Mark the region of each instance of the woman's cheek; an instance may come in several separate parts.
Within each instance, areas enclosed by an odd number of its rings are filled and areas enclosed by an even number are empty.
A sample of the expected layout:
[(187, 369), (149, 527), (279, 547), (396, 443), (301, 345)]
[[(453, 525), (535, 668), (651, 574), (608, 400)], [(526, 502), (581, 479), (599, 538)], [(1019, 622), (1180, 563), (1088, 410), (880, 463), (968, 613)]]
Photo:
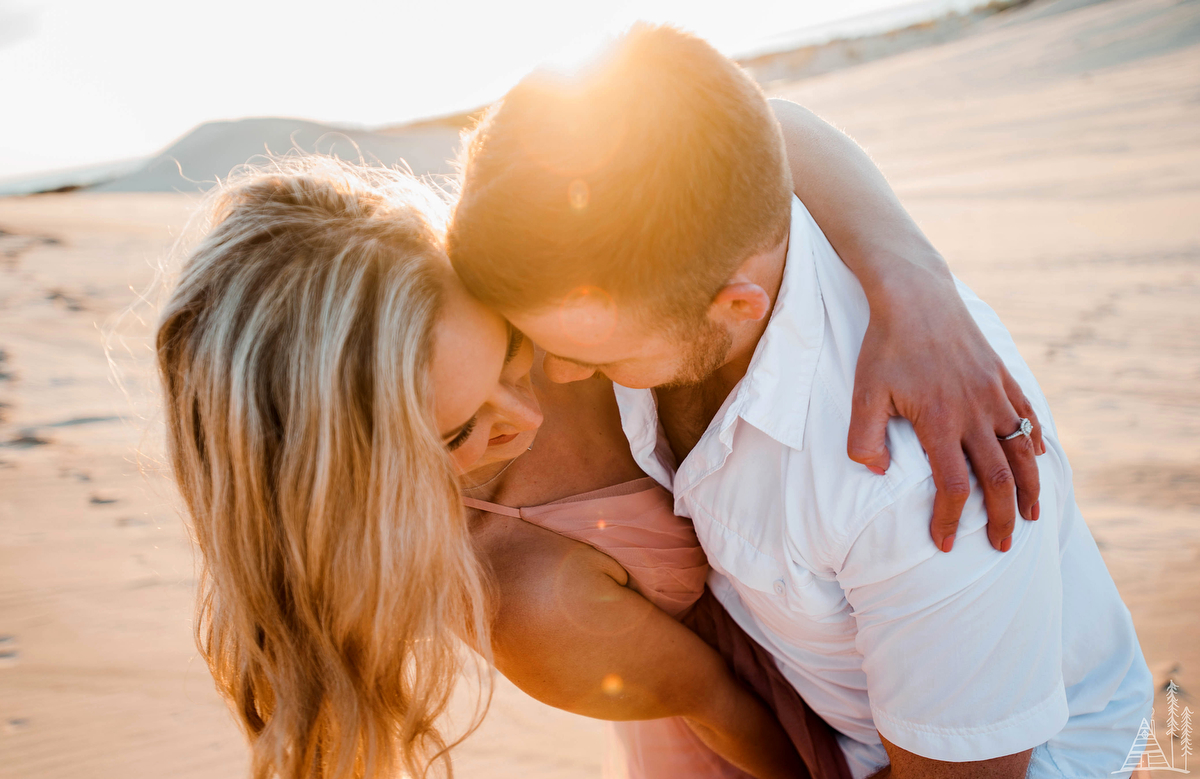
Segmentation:
[(476, 430), (465, 443), (452, 453), (452, 458), (460, 475), (464, 474), (481, 465), (480, 460), (487, 448), (487, 439)]
[(468, 464), (465, 459), (465, 454), (461, 448), (451, 452), (451, 460), (457, 474), (461, 476), (469, 470)]

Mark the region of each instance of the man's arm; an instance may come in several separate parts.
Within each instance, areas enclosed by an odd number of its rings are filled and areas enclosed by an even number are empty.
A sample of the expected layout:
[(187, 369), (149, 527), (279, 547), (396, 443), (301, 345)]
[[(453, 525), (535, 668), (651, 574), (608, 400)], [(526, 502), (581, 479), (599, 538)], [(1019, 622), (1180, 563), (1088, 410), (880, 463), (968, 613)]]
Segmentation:
[[(852, 140), (797, 104), (777, 99), (770, 101), (782, 127), (796, 192), (845, 263), (857, 276), (870, 303), (871, 318), (857, 366), (848, 448), (850, 458), (881, 474), (891, 462), (885, 443), (887, 420), (894, 415), (910, 419), (930, 459), (937, 490), (930, 533), (939, 549), (950, 552), (970, 485), (967, 458), (985, 494), (989, 516), (988, 538), (995, 549), (1008, 551), (1017, 511), (1028, 520), (1037, 520), (1039, 487), (1035, 455), (1044, 451), (1037, 417), (1025, 395), (984, 338), (960, 300), (948, 266), (901, 205), (880, 171)], [(1002, 444), (997, 438), (1015, 432), (1020, 417), (1033, 421), (1033, 438), (1020, 437)]]
[(1022, 779), (1026, 776), (1032, 750), (989, 760), (952, 763), (924, 758), (902, 749), (880, 736), (889, 757), (890, 766), (873, 775), (869, 779)]

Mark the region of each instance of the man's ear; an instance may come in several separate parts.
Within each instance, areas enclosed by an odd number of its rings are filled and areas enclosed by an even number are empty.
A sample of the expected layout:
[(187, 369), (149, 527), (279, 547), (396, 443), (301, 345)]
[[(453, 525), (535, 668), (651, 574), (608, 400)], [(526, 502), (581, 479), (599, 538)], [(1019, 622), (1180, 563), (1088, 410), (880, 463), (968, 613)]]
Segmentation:
[(736, 276), (719, 290), (710, 307), (708, 313), (710, 319), (732, 325), (763, 319), (771, 311), (771, 298), (763, 287), (751, 281), (740, 279)]

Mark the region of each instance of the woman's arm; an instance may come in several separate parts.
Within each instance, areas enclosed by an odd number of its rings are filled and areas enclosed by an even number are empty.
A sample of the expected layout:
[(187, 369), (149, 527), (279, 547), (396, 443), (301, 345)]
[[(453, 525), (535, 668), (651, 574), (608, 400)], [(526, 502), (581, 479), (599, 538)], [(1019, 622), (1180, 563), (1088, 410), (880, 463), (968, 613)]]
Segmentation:
[(803, 776), (803, 764), (780, 724), (759, 699), (738, 684), (721, 657), (693, 633), (624, 585), (628, 575), (619, 565), (593, 548), (534, 528), (536, 542), (490, 554), (497, 586), (497, 610), (493, 628), (493, 651), (497, 668), (520, 688), (544, 703), (581, 715), (605, 720), (637, 720), (681, 716), (705, 744), (731, 763), (761, 779)]
[[(884, 438), (889, 417), (902, 415), (911, 421), (930, 459), (937, 492), (930, 532), (939, 549), (950, 551), (961, 512), (970, 490), (967, 458), (984, 492), (989, 516), (988, 536), (996, 549), (1008, 551), (1017, 508), (1025, 519), (1037, 519), (1038, 475), (1035, 455), (1044, 452), (1040, 427), (1030, 403), (973, 321), (957, 293), (948, 266), (900, 204), (881, 172), (851, 139), (796, 103), (777, 99), (770, 101), (782, 127), (796, 192), (846, 264), (860, 280), (871, 306), (871, 320), (858, 361), (848, 447), (849, 457), (882, 474), (890, 464)], [(1033, 439), (1023, 437), (1001, 444), (997, 437), (1014, 432), (1021, 417), (1033, 421)]]

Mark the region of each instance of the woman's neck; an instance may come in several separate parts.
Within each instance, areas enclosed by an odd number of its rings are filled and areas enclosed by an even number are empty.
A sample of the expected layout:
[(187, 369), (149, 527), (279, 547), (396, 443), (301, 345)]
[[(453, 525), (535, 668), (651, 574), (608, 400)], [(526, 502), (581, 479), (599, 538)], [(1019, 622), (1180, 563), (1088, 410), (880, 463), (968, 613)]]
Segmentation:
[(491, 501), (499, 491), (504, 482), (503, 476), (521, 455), (515, 458), (491, 463), (464, 474), (462, 478), (462, 488), (463, 494), (480, 500)]

